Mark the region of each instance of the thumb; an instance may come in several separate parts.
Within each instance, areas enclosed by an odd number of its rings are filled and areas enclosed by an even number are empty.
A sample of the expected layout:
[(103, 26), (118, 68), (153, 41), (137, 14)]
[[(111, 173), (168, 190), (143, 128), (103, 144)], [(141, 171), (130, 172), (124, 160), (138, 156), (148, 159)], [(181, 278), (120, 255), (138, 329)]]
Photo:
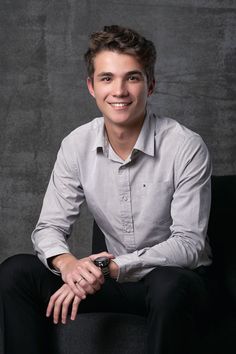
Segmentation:
[(90, 255), (89, 257), (93, 262), (96, 258), (101, 257), (106, 257), (110, 259), (114, 259), (115, 258), (113, 254), (109, 253), (104, 251), (105, 252), (103, 252), (96, 254)]

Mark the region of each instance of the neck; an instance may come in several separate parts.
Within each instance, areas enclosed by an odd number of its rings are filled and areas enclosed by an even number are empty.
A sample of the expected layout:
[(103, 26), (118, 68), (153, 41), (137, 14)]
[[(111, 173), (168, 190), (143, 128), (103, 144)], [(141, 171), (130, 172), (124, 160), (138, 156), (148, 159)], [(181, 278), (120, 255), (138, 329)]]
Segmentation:
[(129, 155), (130, 155), (135, 144), (138, 138), (140, 131), (141, 131), (144, 119), (139, 122), (139, 124), (135, 124), (135, 126), (127, 127), (118, 126), (110, 125), (109, 123), (105, 122), (106, 131), (108, 136), (109, 141), (113, 149), (116, 153), (121, 159), (126, 160)]

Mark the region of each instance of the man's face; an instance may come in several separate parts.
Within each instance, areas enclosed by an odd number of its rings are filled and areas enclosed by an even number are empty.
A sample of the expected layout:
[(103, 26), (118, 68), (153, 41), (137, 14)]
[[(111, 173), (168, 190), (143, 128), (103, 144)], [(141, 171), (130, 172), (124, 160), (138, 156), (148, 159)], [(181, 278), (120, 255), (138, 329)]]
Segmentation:
[(140, 124), (143, 121), (145, 114), (147, 98), (152, 92), (154, 86), (154, 82), (148, 86), (146, 75), (142, 66), (135, 57), (130, 55), (104, 50), (95, 57), (94, 64), (94, 74), (93, 81), (89, 78), (87, 82), (90, 93), (96, 100), (97, 105), (104, 117), (106, 124), (127, 127), (133, 127)]

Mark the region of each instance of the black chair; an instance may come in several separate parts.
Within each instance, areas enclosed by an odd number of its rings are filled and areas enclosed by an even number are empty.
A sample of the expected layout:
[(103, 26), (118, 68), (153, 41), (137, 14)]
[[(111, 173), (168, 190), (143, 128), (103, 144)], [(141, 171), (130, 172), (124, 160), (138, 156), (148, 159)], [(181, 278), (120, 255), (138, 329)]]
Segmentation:
[[(227, 354), (236, 352), (236, 245), (236, 233), (234, 227), (234, 218), (236, 218), (235, 205), (236, 207), (236, 176), (212, 176), (212, 204), (208, 232), (213, 252), (214, 267), (213, 268), (212, 307), (211, 311), (212, 317), (211, 325), (207, 334), (205, 346), (200, 354)], [(86, 314), (80, 314), (74, 322), (70, 322), (65, 326), (58, 326), (59, 335), (58, 339), (59, 349), (58, 354), (144, 354), (144, 341), (146, 334), (146, 327), (145, 318), (138, 316), (125, 314), (103, 313), (90, 313)], [(94, 222), (93, 235), (92, 252), (96, 253), (106, 249), (104, 236), (98, 226)]]

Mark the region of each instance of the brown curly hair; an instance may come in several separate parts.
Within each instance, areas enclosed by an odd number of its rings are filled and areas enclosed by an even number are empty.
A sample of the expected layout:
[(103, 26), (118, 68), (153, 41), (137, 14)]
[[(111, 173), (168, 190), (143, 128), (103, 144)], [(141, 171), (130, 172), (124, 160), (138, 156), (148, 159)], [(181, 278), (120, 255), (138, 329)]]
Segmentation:
[(148, 83), (150, 83), (155, 79), (155, 75), (156, 50), (152, 41), (148, 40), (139, 34), (135, 31), (131, 29), (122, 27), (115, 25), (110, 26), (105, 26), (102, 31), (96, 32), (91, 34), (89, 42), (89, 46), (87, 51), (84, 56), (87, 68), (88, 76), (93, 79), (94, 69), (94, 60), (97, 54), (104, 50), (114, 51), (119, 53), (133, 55), (140, 62), (144, 69), (146, 74)]

